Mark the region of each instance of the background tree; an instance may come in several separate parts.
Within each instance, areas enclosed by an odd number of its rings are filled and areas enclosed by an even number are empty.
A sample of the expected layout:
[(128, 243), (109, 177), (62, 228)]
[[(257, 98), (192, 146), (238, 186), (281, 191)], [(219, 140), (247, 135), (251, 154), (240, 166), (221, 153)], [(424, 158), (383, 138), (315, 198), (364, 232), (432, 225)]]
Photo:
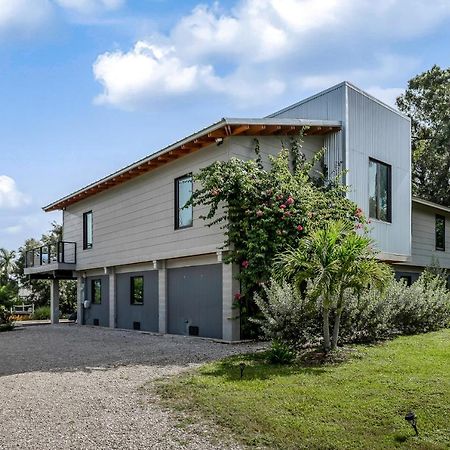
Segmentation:
[(412, 179), (413, 195), (450, 207), (450, 72), (450, 68), (442, 69), (436, 65), (429, 70), (411, 79), (404, 94), (397, 98), (397, 107), (411, 118), (412, 132)]

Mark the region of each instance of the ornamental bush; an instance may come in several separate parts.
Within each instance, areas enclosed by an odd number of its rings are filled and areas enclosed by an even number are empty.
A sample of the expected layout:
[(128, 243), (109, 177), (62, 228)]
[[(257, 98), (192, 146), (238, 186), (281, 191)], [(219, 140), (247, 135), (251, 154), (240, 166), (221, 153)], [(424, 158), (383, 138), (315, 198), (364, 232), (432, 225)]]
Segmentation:
[(14, 326), (12, 322), (10, 313), (8, 309), (2, 305), (0, 305), (0, 331), (8, 331), (14, 328)]

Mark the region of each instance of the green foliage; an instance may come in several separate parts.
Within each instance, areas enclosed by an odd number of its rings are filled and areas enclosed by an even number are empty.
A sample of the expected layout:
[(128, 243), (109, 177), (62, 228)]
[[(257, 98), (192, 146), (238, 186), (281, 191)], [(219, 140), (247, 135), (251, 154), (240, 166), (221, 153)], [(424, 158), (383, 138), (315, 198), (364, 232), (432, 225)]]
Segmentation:
[(280, 364), (282, 365), (287, 364), (291, 364), (294, 360), (296, 356), (295, 352), (293, 351), (291, 347), (284, 343), (280, 341), (273, 341), (270, 349), (267, 354), (267, 359), (270, 364)]
[(0, 331), (8, 331), (13, 329), (14, 328), (14, 324), (12, 322), (10, 313), (8, 309), (4, 306), (0, 304)]
[(354, 203), (345, 198), (345, 188), (335, 183), (323, 183), (315, 176), (313, 168), (322, 157), (323, 152), (318, 152), (313, 160), (308, 162), (300, 152), (301, 145), (294, 141), (290, 152), (284, 147), (276, 157), (269, 157), (270, 167), (266, 170), (261, 161), (259, 145), (256, 140), (256, 160), (245, 161), (237, 158), (232, 158), (227, 161), (218, 161), (203, 169), (193, 178), (202, 186), (194, 192), (191, 203), (208, 207), (208, 213), (203, 217), (210, 224), (222, 224), (226, 238), (224, 245), (228, 250), (224, 262), (239, 264), (240, 270), (241, 293), (238, 297), (242, 316), (253, 316), (256, 311), (253, 302), (253, 293), (260, 290), (260, 286), (270, 279), (273, 260), (275, 255), (290, 247), (297, 247), (302, 238), (311, 231), (321, 226), (329, 220), (339, 218), (353, 226), (363, 227), (365, 222), (364, 216)]
[(40, 307), (35, 309), (34, 314), (33, 312), (32, 319), (35, 320), (43, 320), (50, 319), (51, 314), (50, 307), (48, 306), (42, 306)]
[(404, 94), (397, 99), (397, 107), (411, 118), (412, 130), (412, 179), (413, 193), (418, 196), (446, 206), (450, 206), (450, 153), (449, 149), (450, 135), (450, 68), (442, 69), (436, 65), (429, 70), (411, 79)]

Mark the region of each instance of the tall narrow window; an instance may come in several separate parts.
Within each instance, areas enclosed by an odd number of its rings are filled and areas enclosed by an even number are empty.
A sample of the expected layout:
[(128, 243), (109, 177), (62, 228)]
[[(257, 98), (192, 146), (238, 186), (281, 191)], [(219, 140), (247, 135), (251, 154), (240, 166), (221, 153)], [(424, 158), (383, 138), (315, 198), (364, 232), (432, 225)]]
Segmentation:
[(131, 304), (135, 304), (139, 305), (144, 303), (144, 278), (141, 276), (135, 276), (130, 278), (130, 298)]
[(186, 206), (186, 204), (190, 199), (192, 195), (193, 184), (191, 175), (186, 175), (176, 179), (175, 182), (175, 229), (179, 229), (189, 227), (191, 227), (193, 223), (193, 210), (192, 205)]
[(93, 244), (93, 215), (92, 211), (90, 211), (83, 214), (83, 249), (88, 249), (92, 248)]
[(436, 215), (435, 218), (435, 249), (441, 251), (445, 251), (445, 217), (440, 215)]
[(102, 299), (101, 290), (101, 279), (95, 279), (91, 281), (91, 292), (92, 300), (91, 300), (93, 304), (101, 304)]
[(369, 158), (369, 216), (372, 218), (387, 222), (391, 222), (391, 166), (376, 160)]

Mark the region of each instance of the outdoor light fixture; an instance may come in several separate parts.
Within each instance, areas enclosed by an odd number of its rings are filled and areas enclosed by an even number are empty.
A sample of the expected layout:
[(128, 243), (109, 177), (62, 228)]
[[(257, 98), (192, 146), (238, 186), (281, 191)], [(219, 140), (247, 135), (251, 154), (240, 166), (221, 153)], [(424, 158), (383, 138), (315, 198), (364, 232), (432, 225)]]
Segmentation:
[(245, 363), (241, 362), (239, 365), (240, 371), (240, 379), (244, 378), (243, 377), (244, 370), (246, 366)]
[(223, 144), (224, 140), (222, 137), (219, 137), (215, 139), (215, 142), (217, 145), (218, 146), (222, 144)]
[(415, 413), (411, 411), (412, 412), (407, 413), (405, 417), (405, 420), (408, 421), (413, 428), (417, 437), (419, 434), (417, 428), (416, 421), (416, 417)]

